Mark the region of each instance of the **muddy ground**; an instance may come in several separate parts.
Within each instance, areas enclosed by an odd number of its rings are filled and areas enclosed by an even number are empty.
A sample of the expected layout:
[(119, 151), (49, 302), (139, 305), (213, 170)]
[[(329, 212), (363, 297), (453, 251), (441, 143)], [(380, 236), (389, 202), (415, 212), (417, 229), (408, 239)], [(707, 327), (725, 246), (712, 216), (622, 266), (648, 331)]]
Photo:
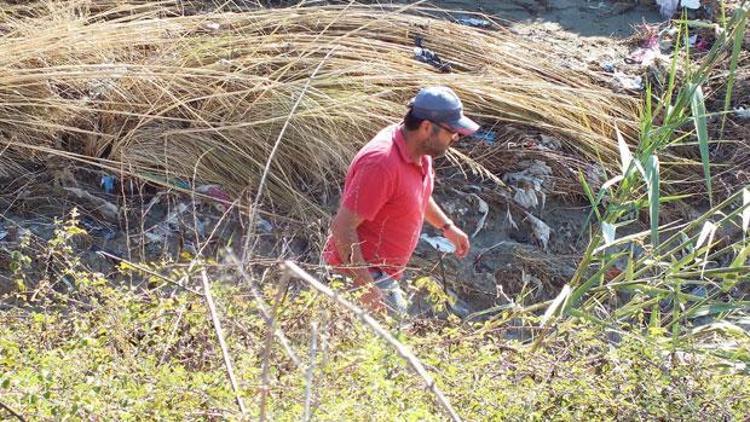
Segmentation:
[[(511, 198), (507, 190), (488, 180), (464, 174), (446, 161), (439, 161), (436, 199), (471, 237), (472, 249), (468, 257), (460, 261), (435, 249), (427, 240), (420, 242), (412, 263), (411, 278), (428, 273), (459, 299), (459, 313), (464, 314), (516, 300), (533, 301), (554, 296), (562, 284), (571, 277), (587, 236), (581, 231), (590, 208), (581, 197), (560, 192), (557, 185), (572, 179), (558, 164), (519, 152), (512, 162), (516, 164), (496, 174), (507, 184), (530, 186), (527, 198)], [(136, 261), (163, 259), (174, 261), (200, 252), (213, 256), (228, 246), (238, 254), (243, 253), (248, 224), (237, 212), (224, 213), (220, 187), (209, 188), (219, 192), (214, 199), (196, 199), (186, 194), (131, 181), (126, 185), (116, 184), (112, 189), (101, 179), (110, 175), (51, 156), (47, 169), (31, 169), (27, 177), (6, 182), (1, 205), (4, 219), (0, 228), (0, 287), (13, 287), (13, 249), (17, 249), (24, 233), (31, 233), (39, 246), (54, 235), (54, 218), (63, 218), (77, 204), (82, 226), (89, 232), (76, 246), (87, 265), (116, 279), (118, 258)], [(440, 7), (484, 13), (519, 35), (552, 43), (568, 58), (570, 66), (611, 73), (613, 69), (629, 69), (624, 60), (630, 48), (623, 40), (633, 34), (635, 24), (662, 21), (655, 7), (626, 2), (571, 0), (525, 1), (447, 1), (433, 2)], [(260, 215), (253, 230), (261, 235), (253, 245), (259, 261), (293, 258), (316, 265), (328, 221), (299, 222), (272, 215)], [(499, 152), (506, 151), (515, 143), (536, 150), (555, 151), (560, 142), (519, 128), (516, 137), (505, 137), (502, 142), (488, 138), (469, 141)], [(106, 210), (111, 204), (124, 210), (125, 219), (108, 217)], [(437, 233), (426, 227), (423, 236), (437, 238)], [(621, 83), (612, 77), (612, 88), (622, 90)], [(335, 197), (326, 210), (335, 212)], [(458, 148), (471, 149), (477, 145), (463, 144)], [(174, 181), (176, 189), (185, 181)]]

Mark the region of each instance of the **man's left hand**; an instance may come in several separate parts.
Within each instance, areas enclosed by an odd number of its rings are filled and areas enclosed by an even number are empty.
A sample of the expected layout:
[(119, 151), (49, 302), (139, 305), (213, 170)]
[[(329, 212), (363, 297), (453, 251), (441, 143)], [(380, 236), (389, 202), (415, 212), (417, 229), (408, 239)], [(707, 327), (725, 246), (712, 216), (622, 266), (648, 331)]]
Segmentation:
[(459, 258), (463, 258), (468, 254), (470, 247), (470, 243), (467, 235), (460, 229), (454, 225), (451, 225), (443, 231), (443, 235), (454, 245), (455, 249), (455, 253)]

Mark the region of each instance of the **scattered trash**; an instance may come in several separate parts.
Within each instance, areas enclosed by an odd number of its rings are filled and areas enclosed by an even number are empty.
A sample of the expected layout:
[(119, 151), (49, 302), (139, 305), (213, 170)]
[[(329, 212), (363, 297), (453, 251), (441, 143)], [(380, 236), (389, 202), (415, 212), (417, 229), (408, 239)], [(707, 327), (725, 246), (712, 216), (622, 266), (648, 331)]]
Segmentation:
[(518, 230), (518, 227), (513, 218), (510, 212), (510, 208), (508, 208), (507, 211), (507, 218), (510, 225), (516, 230)]
[(473, 17), (462, 17), (457, 19), (457, 22), (461, 24), (473, 27), (482, 28), (486, 28), (491, 26), (491, 22), (487, 20)]
[(534, 191), (535, 190), (520, 188), (516, 190), (513, 198), (516, 203), (527, 209), (534, 208), (538, 206), (539, 202)]
[(601, 69), (608, 73), (614, 73), (616, 70), (616, 68), (614, 64), (610, 62), (602, 62), (604, 63), (600, 63), (600, 65)]
[(629, 90), (641, 91), (644, 89), (643, 80), (641, 76), (633, 75), (629, 75), (619, 72), (614, 74), (616, 80), (621, 88)]
[(443, 73), (448, 73), (451, 71), (451, 67), (450, 63), (442, 60), (440, 58), (436, 53), (422, 46), (422, 38), (418, 37), (415, 40), (414, 55), (417, 60), (431, 65)]
[(484, 129), (480, 129), (474, 133), (471, 137), (472, 138), (477, 141), (484, 142), (490, 145), (494, 144), (496, 141), (496, 133), (490, 130)]
[(273, 230), (273, 225), (268, 221), (259, 217), (257, 218), (256, 227), (262, 232), (267, 234), (272, 232)]
[(453, 244), (446, 238), (441, 236), (436, 236), (432, 237), (425, 234), (421, 234), (420, 239), (426, 242), (435, 249), (440, 252), (444, 252), (451, 253), (455, 252), (455, 248)]
[(626, 63), (635, 64), (640, 64), (645, 67), (652, 65), (657, 59), (664, 59), (664, 55), (662, 55), (660, 47), (659, 38), (658, 34), (653, 34), (643, 44), (643, 45), (630, 54), (625, 60)]
[(746, 108), (741, 106), (734, 109), (733, 110), (736, 116), (742, 119), (750, 119), (750, 108)]
[(700, 0), (681, 0), (681, 6), (684, 7), (695, 10), (701, 7), (701, 4)]
[(179, 189), (188, 190), (190, 189), (190, 184), (188, 181), (178, 178), (170, 178), (168, 179), (161, 175), (153, 173), (146, 173), (147, 180), (151, 180), (162, 184), (166, 186), (171, 186)]
[(539, 144), (537, 145), (538, 149), (555, 151), (560, 150), (561, 146), (561, 142), (556, 138), (543, 134), (539, 134)]
[(98, 211), (106, 218), (113, 221), (117, 221), (119, 217), (119, 208), (110, 202), (89, 193), (80, 188), (64, 187), (64, 189), (79, 198), (90, 202), (96, 206), (96, 210)]
[(100, 224), (91, 217), (89, 216), (85, 216), (80, 219), (80, 223), (83, 228), (87, 231), (87, 233), (94, 237), (101, 238), (105, 240), (110, 240), (114, 239), (116, 235), (115, 230), (111, 228), (106, 225)]
[(220, 24), (215, 22), (205, 22), (201, 25), (204, 29), (209, 31), (214, 32), (218, 31), (220, 28)]
[(221, 186), (213, 184), (208, 185), (204, 185), (196, 187), (195, 192), (208, 196), (215, 200), (217, 204), (215, 204), (219, 210), (223, 212), (226, 211), (226, 207), (230, 206), (232, 202), (230, 197), (228, 193), (221, 188)]
[(667, 19), (674, 15), (679, 3), (679, 0), (656, 0), (657, 5), (659, 5), (660, 9), (660, 13), (662, 17), (667, 18)]
[(663, 17), (668, 19), (673, 16), (679, 6), (690, 9), (695, 10), (701, 7), (701, 3), (700, 0), (656, 0), (656, 4), (660, 6), (660, 13)]
[(144, 235), (148, 242), (160, 242), (164, 241), (174, 232), (178, 231), (180, 226), (180, 216), (190, 209), (185, 203), (178, 203), (175, 209), (168, 214), (164, 221), (153, 226), (144, 231)]
[(101, 188), (107, 193), (113, 193), (114, 191), (114, 185), (116, 180), (115, 176), (107, 175), (101, 177), (100, 184)]
[(0, 223), (0, 241), (4, 240), (8, 235), (9, 232), (8, 231), (5, 226), (1, 221)]
[(549, 226), (541, 220), (529, 213), (527, 213), (527, 217), (531, 223), (534, 236), (540, 241), (544, 250), (546, 251), (550, 236), (551, 230)]
[(513, 199), (517, 203), (526, 209), (532, 209), (541, 205), (542, 209), (546, 201), (546, 194), (542, 189), (549, 176), (552, 176), (552, 170), (545, 162), (538, 160), (523, 161), (518, 164), (526, 167), (523, 171), (512, 173), (507, 173), (503, 175), (502, 180), (509, 185), (514, 186), (516, 189)]
[(705, 298), (707, 295), (707, 291), (705, 287), (706, 286), (700, 285), (691, 290), (690, 294), (694, 296), (699, 296), (697, 297)]
[(484, 226), (487, 217), (489, 212), (489, 207), (486, 201), (482, 200), (478, 195), (472, 193), (470, 196), (476, 200), (478, 204), (478, 211), (482, 214), (480, 218), (476, 228), (471, 235), (472, 239), (481, 231)]
[(698, 39), (697, 43), (695, 44), (695, 48), (697, 51), (704, 52), (709, 51), (712, 45), (712, 44), (707, 37), (703, 36), (699, 36)]

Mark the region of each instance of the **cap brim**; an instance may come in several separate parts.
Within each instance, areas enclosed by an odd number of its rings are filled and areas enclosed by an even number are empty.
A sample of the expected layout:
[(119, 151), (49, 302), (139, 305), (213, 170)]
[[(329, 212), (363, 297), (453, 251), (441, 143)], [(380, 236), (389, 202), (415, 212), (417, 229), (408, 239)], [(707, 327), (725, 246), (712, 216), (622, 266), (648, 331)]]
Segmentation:
[(470, 136), (476, 132), (480, 127), (477, 123), (465, 116), (463, 116), (457, 121), (449, 123), (449, 126), (458, 133), (463, 136)]

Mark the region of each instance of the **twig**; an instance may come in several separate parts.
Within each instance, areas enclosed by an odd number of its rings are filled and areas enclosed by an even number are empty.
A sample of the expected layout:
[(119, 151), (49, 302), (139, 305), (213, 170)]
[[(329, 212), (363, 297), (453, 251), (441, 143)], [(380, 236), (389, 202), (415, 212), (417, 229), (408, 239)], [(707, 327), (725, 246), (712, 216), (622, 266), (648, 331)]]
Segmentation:
[(287, 289), (289, 279), (289, 275), (284, 274), (281, 281), (281, 285), (278, 290), (268, 324), (268, 331), (266, 336), (262, 364), (262, 371), (261, 376), (262, 384), (260, 396), (260, 411), (259, 420), (262, 422), (266, 421), (266, 406), (268, 393), (270, 389), (269, 384), (269, 367), (273, 334), (276, 330), (276, 317), (278, 308)]
[(99, 249), (96, 253), (101, 256), (116, 260), (124, 263), (142, 272), (152, 276), (160, 279), (166, 282), (199, 296), (204, 296), (199, 292), (183, 285), (179, 282), (177, 282), (167, 277), (149, 269), (126, 259), (109, 253)]
[[(245, 272), (237, 258), (237, 257), (230, 253), (228, 258), (235, 266), (244, 280), (247, 282), (256, 301), (261, 314), (267, 324), (271, 322), (271, 316), (268, 305), (265, 301), (258, 287), (253, 279)], [(301, 370), (301, 362), (292, 349), (286, 337), (282, 331), (277, 328), (274, 333), (277, 339), (284, 349), (288, 357), (293, 361), (297, 368)]]
[(318, 324), (315, 320), (311, 325), (310, 363), (307, 370), (306, 379), (306, 388), (304, 412), (303, 421), (311, 421), (311, 409), (312, 395), (313, 379), (316, 355), (317, 355), (317, 346)]
[(26, 421), (23, 417), (7, 405), (2, 402), (0, 402), (0, 407), (4, 409), (13, 416), (19, 420), (19, 421), (24, 422)]
[(208, 278), (205, 269), (201, 269), (201, 273), (203, 286), (205, 293), (205, 297), (209, 310), (215, 331), (218, 338), (228, 376), (233, 390), (235, 394), (236, 400), (242, 415), (246, 416), (246, 410), (243, 402), (239, 394), (239, 391), (237, 383), (233, 370), (231, 359), (224, 338), (219, 319), (217, 314), (212, 296), (210, 292), (210, 287)]
[(292, 274), (306, 282), (315, 289), (332, 299), (339, 305), (345, 308), (357, 316), (364, 324), (368, 326), (381, 338), (395, 348), (397, 352), (412, 368), (424, 381), (426, 385), (436, 397), (439, 404), (450, 416), (453, 421), (461, 421), (461, 419), (450, 404), (445, 396), (435, 383), (417, 357), (404, 345), (397, 340), (387, 331), (371, 316), (365, 312), (359, 307), (342, 298), (330, 288), (310, 275), (310, 274), (298, 267), (294, 262), (287, 260), (284, 265), (288, 272)]

